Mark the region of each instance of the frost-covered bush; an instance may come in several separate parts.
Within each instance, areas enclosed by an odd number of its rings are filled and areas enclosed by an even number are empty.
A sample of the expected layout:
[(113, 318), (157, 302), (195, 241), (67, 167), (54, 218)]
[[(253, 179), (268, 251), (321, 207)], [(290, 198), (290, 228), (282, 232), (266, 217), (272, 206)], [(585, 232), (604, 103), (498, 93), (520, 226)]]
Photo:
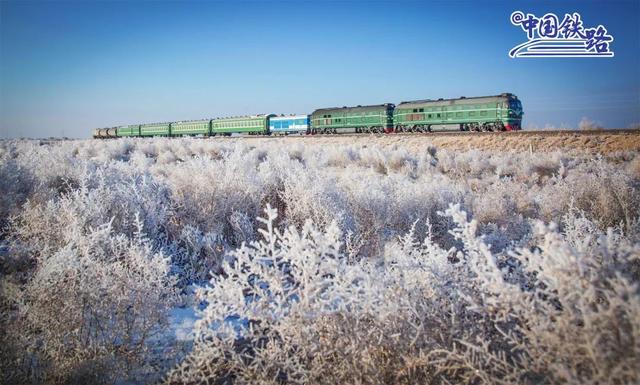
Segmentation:
[(20, 206), (27, 200), (32, 191), (33, 181), (32, 176), (28, 170), (17, 165), (13, 159), (8, 158), (7, 154), (3, 154), (0, 158), (0, 234), (4, 233), (8, 220), (10, 217), (19, 213)]
[[(82, 235), (78, 235), (70, 242), (51, 255), (40, 260), (32, 275), (26, 278), (19, 292), (8, 298), (8, 307), (15, 309), (15, 316), (6, 325), (4, 343), (14, 349), (16, 367), (4, 368), (5, 380), (12, 382), (57, 383), (111, 383), (119, 378), (134, 378), (155, 370), (146, 366), (153, 363), (154, 339), (161, 338), (165, 328), (167, 312), (177, 299), (174, 289), (174, 280), (169, 273), (170, 267), (169, 257), (153, 249), (141, 232), (142, 224), (138, 222), (138, 232), (133, 239), (121, 234), (114, 234), (111, 222)], [(21, 283), (5, 281), (6, 285), (18, 285)]]
[(30, 251), (36, 259), (43, 255), (47, 256), (99, 226), (110, 223), (115, 232), (132, 236), (136, 230), (135, 215), (139, 216), (145, 234), (155, 242), (163, 236), (163, 228), (167, 225), (170, 208), (167, 204), (168, 191), (165, 187), (155, 182), (151, 175), (123, 172), (116, 165), (109, 167), (99, 167), (88, 169), (79, 177), (78, 186), (40, 205), (29, 201), (24, 204), (20, 215), (16, 217), (12, 229), (12, 234), (16, 242), (20, 242), (21, 251)]
[(157, 341), (165, 330), (167, 311), (178, 301), (171, 259), (165, 252), (164, 228), (170, 210), (166, 204), (167, 191), (147, 174), (137, 174), (126, 167), (84, 164), (84, 169), (76, 173), (76, 186), (61, 179), (64, 188), (54, 191), (44, 181), (49, 180), (49, 174), (40, 179), (35, 176), (31, 195), (15, 212), (1, 241), (0, 257), (2, 297), (2, 310), (0, 342), (3, 347), (0, 366), (4, 383), (112, 383), (117, 379), (156, 374), (157, 369), (150, 367), (156, 359)]
[(224, 274), (216, 276), (198, 294), (206, 305), (197, 324), (194, 351), (166, 378), (167, 383), (366, 383), (511, 383), (625, 384), (640, 381), (640, 328), (640, 294), (637, 287), (640, 244), (633, 245), (614, 232), (601, 233), (575, 208), (565, 219), (566, 234), (537, 221), (530, 245), (513, 249), (507, 254), (494, 254), (477, 232), (477, 223), (453, 205), (445, 213), (457, 224), (451, 234), (460, 242), (460, 248), (445, 250), (428, 238), (417, 244), (413, 232), (388, 245), (380, 260), (354, 262), (344, 251), (339, 229), (333, 224), (320, 231), (310, 221), (299, 231), (292, 227), (281, 232), (273, 227), (276, 211), (267, 207), (263, 240), (239, 248), (223, 266)]

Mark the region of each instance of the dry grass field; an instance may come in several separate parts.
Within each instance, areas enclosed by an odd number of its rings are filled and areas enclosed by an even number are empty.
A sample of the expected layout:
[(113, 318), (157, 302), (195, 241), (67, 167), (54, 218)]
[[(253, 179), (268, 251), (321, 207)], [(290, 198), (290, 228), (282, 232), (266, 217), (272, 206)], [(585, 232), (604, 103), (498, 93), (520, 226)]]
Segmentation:
[[(263, 140), (286, 143), (287, 140), (301, 140), (308, 144), (325, 146), (344, 145), (374, 145), (383, 148), (403, 148), (413, 153), (419, 153), (430, 147), (460, 151), (476, 150), (493, 151), (542, 152), (562, 151), (572, 153), (599, 153), (604, 154), (625, 151), (640, 151), (640, 130), (594, 130), (592, 131), (529, 131), (494, 133), (447, 133), (384, 135), (339, 135), (306, 137), (266, 138), (242, 138), (244, 142), (252, 143)], [(237, 140), (234, 138), (227, 138), (221, 140)]]

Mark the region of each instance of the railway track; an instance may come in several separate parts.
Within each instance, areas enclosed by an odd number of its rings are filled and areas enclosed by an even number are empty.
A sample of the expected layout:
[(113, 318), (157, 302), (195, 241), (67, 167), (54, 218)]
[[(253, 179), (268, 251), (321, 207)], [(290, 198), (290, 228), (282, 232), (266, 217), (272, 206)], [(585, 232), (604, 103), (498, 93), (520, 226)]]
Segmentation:
[(411, 152), (421, 153), (431, 147), (459, 151), (466, 151), (474, 149), (488, 151), (508, 151), (538, 153), (561, 151), (568, 153), (583, 153), (600, 154), (631, 151), (640, 151), (640, 129), (606, 129), (602, 130), (579, 131), (575, 130), (553, 130), (497, 132), (451, 132), (376, 134), (333, 134), (311, 135), (267, 136), (240, 136), (222, 137), (219, 143), (223, 143), (227, 140), (259, 142), (269, 143), (269, 139), (273, 141), (295, 143), (303, 143), (307, 145), (329, 146), (354, 144), (367, 146), (372, 145), (382, 148), (394, 148), (401, 147)]
[(308, 135), (302, 134), (280, 135), (263, 136), (259, 135), (242, 135), (214, 137), (214, 139), (221, 139), (254, 138), (312, 138), (316, 137), (321, 138), (339, 138), (358, 137), (356, 138), (371, 137), (379, 138), (388, 137), (433, 137), (462, 136), (483, 137), (497, 136), (502, 137), (535, 136), (542, 136), (546, 137), (571, 135), (582, 136), (591, 136), (614, 135), (633, 134), (640, 135), (640, 129), (603, 129), (601, 130), (527, 130), (496, 132), (451, 131), (443, 131), (423, 133), (395, 133), (391, 134), (377, 133), (364, 133), (326, 134)]

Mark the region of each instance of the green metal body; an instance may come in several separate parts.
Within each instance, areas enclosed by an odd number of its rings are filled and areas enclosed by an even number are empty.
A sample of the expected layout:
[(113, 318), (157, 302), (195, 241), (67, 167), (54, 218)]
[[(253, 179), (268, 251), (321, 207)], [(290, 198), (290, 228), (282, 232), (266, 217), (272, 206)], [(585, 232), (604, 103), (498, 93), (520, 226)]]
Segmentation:
[(256, 116), (248, 116), (228, 118), (215, 119), (211, 121), (211, 135), (222, 134), (240, 133), (263, 134), (269, 134), (269, 127), (268, 120), (270, 117), (276, 115), (260, 115)]
[(394, 124), (397, 130), (409, 129), (419, 127), (430, 129), (435, 126), (444, 125), (459, 125), (461, 129), (473, 129), (489, 125), (520, 128), (522, 117), (522, 107), (516, 108), (519, 103), (516, 96), (509, 93), (495, 96), (438, 100), (425, 100), (400, 103), (394, 110)]
[(210, 135), (211, 129), (211, 120), (199, 120), (195, 121), (186, 121), (171, 123), (171, 136), (194, 135), (203, 135), (207, 136)]
[(120, 137), (125, 137), (140, 136), (140, 125), (130, 125), (126, 126), (122, 126), (117, 128), (117, 136)]
[(343, 129), (351, 129), (357, 132), (361, 130), (365, 131), (373, 129), (387, 130), (393, 127), (393, 104), (384, 104), (380, 105), (318, 109), (311, 114), (311, 128), (316, 132), (337, 132)]
[(140, 127), (140, 136), (171, 136), (171, 123), (151, 123), (147, 124), (142, 124)]

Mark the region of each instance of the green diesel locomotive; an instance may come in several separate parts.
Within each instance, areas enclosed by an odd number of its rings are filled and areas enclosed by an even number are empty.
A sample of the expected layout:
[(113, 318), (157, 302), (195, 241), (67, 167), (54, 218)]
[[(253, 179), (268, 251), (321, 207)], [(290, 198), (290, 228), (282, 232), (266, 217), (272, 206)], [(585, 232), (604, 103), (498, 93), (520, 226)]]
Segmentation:
[(329, 133), (341, 133), (352, 132), (359, 133), (363, 132), (376, 133), (389, 132), (393, 127), (393, 117), (394, 105), (387, 102), (386, 104), (365, 106), (326, 108), (315, 110), (311, 116), (311, 133), (318, 133), (322, 134)]
[(422, 100), (403, 102), (396, 107), (393, 114), (394, 130), (398, 132), (423, 132), (443, 130), (477, 131), (508, 131), (521, 129), (522, 111), (522, 104), (514, 94), (505, 93), (500, 95), (468, 98), (464, 97), (453, 99)]

